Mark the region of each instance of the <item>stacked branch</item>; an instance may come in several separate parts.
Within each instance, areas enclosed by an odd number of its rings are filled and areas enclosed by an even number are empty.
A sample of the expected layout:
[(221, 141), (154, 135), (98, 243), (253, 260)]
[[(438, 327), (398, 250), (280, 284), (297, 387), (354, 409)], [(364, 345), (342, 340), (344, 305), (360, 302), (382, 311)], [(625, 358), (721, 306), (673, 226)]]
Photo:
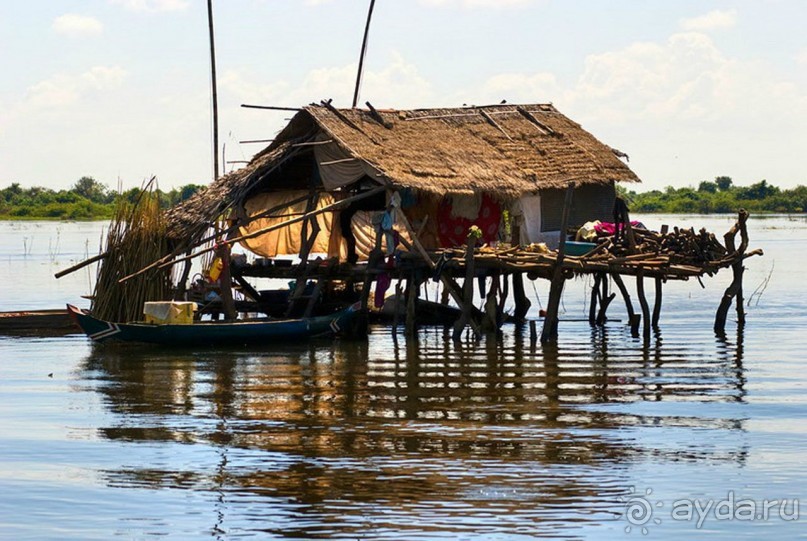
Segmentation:
[(128, 322), (142, 319), (143, 304), (148, 301), (164, 300), (169, 297), (171, 284), (169, 272), (165, 270), (152, 269), (122, 283), (121, 278), (131, 274), (165, 255), (169, 251), (165, 238), (165, 220), (156, 195), (148, 187), (135, 204), (122, 201), (117, 205), (106, 240), (105, 259), (99, 267), (92, 307), (93, 316), (103, 320), (117, 322)]
[[(568, 272), (581, 273), (593, 273), (602, 272), (635, 275), (641, 270), (645, 275), (673, 279), (715, 274), (719, 269), (728, 268), (748, 257), (761, 254), (761, 250), (744, 251), (722, 244), (716, 235), (704, 229), (696, 232), (693, 228), (675, 228), (670, 231), (657, 232), (636, 228), (632, 230), (634, 243), (615, 241), (614, 237), (603, 237), (589, 253), (578, 257), (566, 256), (561, 264)], [(513, 273), (525, 272), (531, 273), (533, 278), (548, 277), (557, 260), (557, 252), (538, 248), (533, 245), (525, 247), (510, 247), (495, 249), (485, 246), (476, 249), (475, 262), (478, 267), (487, 268)], [(458, 248), (440, 250), (439, 254), (449, 259), (448, 268), (459, 269), (462, 265), (463, 251)]]

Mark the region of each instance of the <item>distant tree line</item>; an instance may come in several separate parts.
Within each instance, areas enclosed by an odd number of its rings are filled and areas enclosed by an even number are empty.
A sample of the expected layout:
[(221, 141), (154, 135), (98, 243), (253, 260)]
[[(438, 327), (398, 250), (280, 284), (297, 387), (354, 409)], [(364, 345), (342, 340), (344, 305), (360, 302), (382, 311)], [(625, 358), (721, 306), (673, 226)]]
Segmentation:
[(621, 196), (626, 199), (632, 212), (649, 213), (732, 213), (741, 208), (757, 212), (786, 213), (803, 213), (807, 208), (807, 187), (800, 185), (791, 189), (781, 189), (763, 180), (746, 187), (734, 185), (730, 176), (717, 176), (714, 181), (701, 181), (697, 187), (674, 188), (670, 186), (662, 191), (656, 190), (638, 193), (634, 191), (629, 191), (622, 186), (618, 187)]
[[(81, 220), (107, 219), (111, 217), (116, 203), (121, 198), (134, 202), (141, 192), (141, 188), (135, 188), (119, 193), (91, 177), (86, 176), (79, 179), (70, 189), (58, 191), (42, 187), (23, 188), (16, 182), (0, 191), (0, 218), (11, 219), (48, 219)], [(168, 208), (188, 198), (203, 186), (193, 184), (189, 184), (169, 191), (156, 190), (162, 207)]]

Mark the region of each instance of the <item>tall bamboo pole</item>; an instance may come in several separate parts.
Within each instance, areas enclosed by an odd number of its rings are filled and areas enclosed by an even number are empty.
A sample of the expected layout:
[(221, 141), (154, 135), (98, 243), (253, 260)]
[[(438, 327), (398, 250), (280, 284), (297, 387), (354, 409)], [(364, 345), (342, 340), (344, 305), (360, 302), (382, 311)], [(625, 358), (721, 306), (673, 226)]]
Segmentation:
[(359, 61), (356, 81), (352, 105), (352, 108), (356, 108), (358, 100), (359, 93), (363, 71), (364, 57), (365, 59), (370, 24), (375, 2), (375, 0), (371, 0), (368, 12)]
[(219, 177), (218, 138), (218, 115), (217, 92), (216, 60), (215, 53), (214, 33), (212, 3), (212, 0), (208, 0), (207, 3), (211, 67), (211, 81), (212, 103), (213, 139), (213, 181)]

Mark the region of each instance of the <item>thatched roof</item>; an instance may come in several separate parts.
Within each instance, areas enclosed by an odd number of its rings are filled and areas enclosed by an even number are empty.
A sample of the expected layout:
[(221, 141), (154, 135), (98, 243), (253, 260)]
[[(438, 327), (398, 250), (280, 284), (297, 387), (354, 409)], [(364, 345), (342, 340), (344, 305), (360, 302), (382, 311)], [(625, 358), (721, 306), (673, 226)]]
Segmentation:
[(298, 144), (323, 135), (331, 139), (345, 155), (361, 160), (378, 171), (378, 182), (439, 194), (487, 192), (501, 199), (510, 199), (540, 190), (565, 187), (573, 181), (579, 184), (608, 184), (612, 182), (638, 182), (636, 175), (616, 156), (615, 151), (548, 104), (520, 105), (505, 104), (480, 107), (383, 111), (356, 109), (337, 109), (325, 103), (302, 108), (270, 146), (261, 152), (245, 167), (222, 177), (206, 189), (169, 212), (172, 234), (176, 239), (190, 234), (269, 178), (270, 174), (291, 157), (312, 150)]

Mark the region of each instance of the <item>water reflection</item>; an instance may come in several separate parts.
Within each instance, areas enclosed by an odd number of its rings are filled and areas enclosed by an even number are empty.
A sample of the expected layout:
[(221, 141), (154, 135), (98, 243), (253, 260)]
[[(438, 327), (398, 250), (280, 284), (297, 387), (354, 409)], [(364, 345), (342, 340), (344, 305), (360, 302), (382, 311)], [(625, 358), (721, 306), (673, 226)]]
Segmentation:
[[(125, 442), (172, 442), (181, 446), (148, 465), (140, 463), (103, 472), (109, 486), (210, 491), (216, 516), (211, 534), (263, 531), (286, 537), (325, 537), (412, 538), (443, 533), (461, 537), (492, 535), (573, 535), (580, 523), (603, 523), (618, 514), (630, 483), (627, 465), (645, 460), (745, 463), (744, 420), (730, 409), (704, 415), (704, 405), (742, 403), (746, 394), (741, 333), (735, 342), (719, 340), (714, 349), (658, 338), (647, 347), (638, 346), (621, 327), (588, 330), (552, 346), (537, 347), (521, 329), (478, 345), (456, 344), (440, 329), (423, 330), (417, 339), (393, 343), (387, 329), (377, 328), (369, 342), (314, 343), (281, 350), (183, 352), (135, 349), (95, 348), (82, 365), (85, 377), (94, 381), (113, 422), (99, 431), (103, 438)], [(707, 430), (720, 435), (720, 445), (699, 445), (696, 438), (679, 439), (681, 430)], [(642, 430), (661, 427), (675, 429), (664, 439), (638, 437)], [(659, 409), (637, 407), (646, 402)]]

